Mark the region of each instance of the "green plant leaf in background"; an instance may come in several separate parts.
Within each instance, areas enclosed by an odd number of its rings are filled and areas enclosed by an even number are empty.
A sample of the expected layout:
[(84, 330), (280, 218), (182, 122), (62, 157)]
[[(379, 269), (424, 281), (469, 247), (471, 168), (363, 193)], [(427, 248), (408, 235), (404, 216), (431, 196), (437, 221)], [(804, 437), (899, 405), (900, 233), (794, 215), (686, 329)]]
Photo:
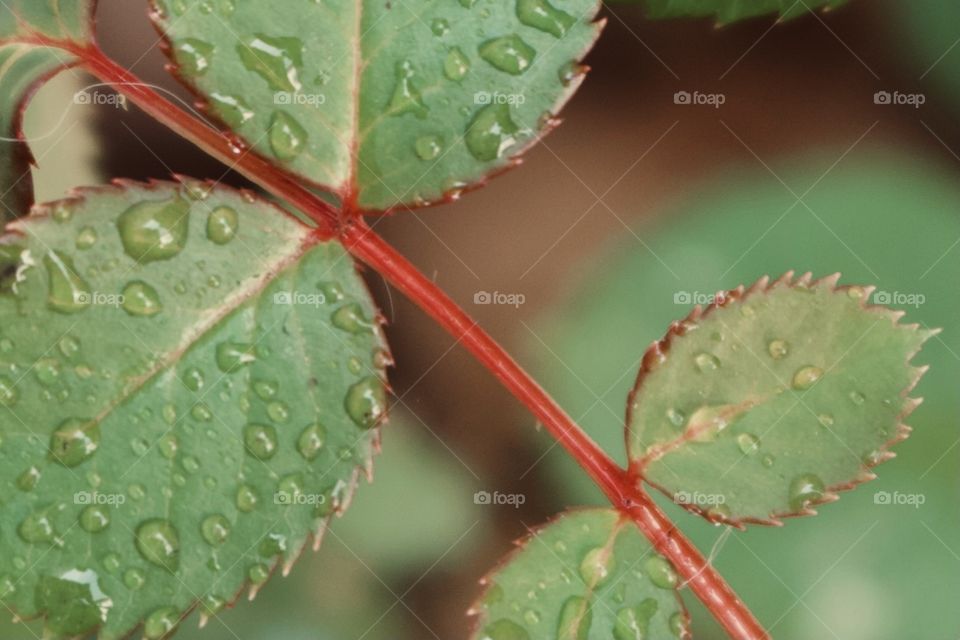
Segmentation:
[(545, 638), (564, 640), (633, 640), (645, 638), (688, 638), (688, 619), (677, 593), (678, 575), (670, 563), (654, 551), (632, 522), (611, 509), (582, 509), (568, 512), (530, 535), (506, 562), (485, 580), (488, 586), (481, 600), (472, 610), (480, 616), (473, 640), (534, 640)]
[(33, 191), (30, 167), (32, 158), (22, 134), (22, 117), (26, 102), (36, 86), (45, 79), (77, 62), (73, 55), (57, 47), (57, 43), (87, 44), (92, 41), (91, 24), (92, 0), (9, 0), (0, 7), (0, 137), (0, 222), (4, 222), (27, 213), (33, 201)]
[[(960, 197), (955, 170), (901, 151), (862, 146), (835, 163), (843, 149), (794, 160), (771, 161), (780, 178), (799, 194), (814, 185), (802, 204), (761, 166), (729, 169), (660, 214), (657, 222), (636, 228), (649, 250), (626, 238), (590, 268), (574, 265), (584, 284), (539, 333), (566, 366), (557, 368), (555, 356), (546, 352), (542, 369), (545, 385), (609, 453), (623, 461), (622, 405), (633, 383), (640, 353), (623, 349), (624, 338), (645, 345), (663, 336), (663, 328), (688, 312), (693, 303), (766, 273), (782, 273), (792, 268), (822, 273), (843, 272), (845, 281), (877, 283), (871, 302), (889, 302), (925, 328), (942, 327), (944, 331), (926, 343), (921, 362), (931, 367), (914, 392), (925, 401), (911, 417), (912, 436), (896, 447), (897, 458), (886, 464), (877, 479), (814, 518), (795, 520), (782, 529), (755, 527), (733, 534), (713, 562), (765, 624), (780, 638), (840, 637), (849, 640), (897, 640), (918, 635), (917, 620), (924, 620), (921, 637), (951, 637), (960, 626), (960, 615), (952, 608), (953, 594), (960, 590), (960, 496), (956, 478), (960, 416), (955, 401), (960, 376), (960, 305), (956, 277), (960, 270)], [(604, 501), (593, 486), (578, 479), (576, 468), (559, 454), (552, 460), (551, 484), (563, 489), (556, 499), (571, 503)], [(719, 533), (706, 521), (689, 518), (664, 498), (659, 501), (703, 550), (711, 547)], [(692, 601), (695, 638), (726, 637)], [(924, 504), (894, 504), (894, 496), (922, 497)], [(943, 586), (935, 591), (916, 589), (917, 581)], [(850, 616), (851, 606), (863, 614)]]
[(717, 23), (721, 25), (768, 14), (777, 14), (781, 20), (793, 19), (821, 9), (828, 10), (844, 5), (849, 0), (627, 0), (633, 2), (642, 1), (646, 7), (648, 16), (655, 19), (686, 17), (703, 17), (716, 16)]
[(790, 273), (772, 284), (765, 278), (747, 290), (742, 287), (724, 295), (704, 312), (698, 307), (685, 320), (674, 324), (666, 337), (649, 349), (628, 406), (627, 443), (632, 466), (641, 476), (683, 506), (717, 521), (775, 523), (784, 515), (813, 513), (809, 506), (837, 498), (836, 493), (873, 477), (870, 468), (888, 458), (887, 445), (903, 439), (909, 432), (901, 421), (919, 402), (906, 397), (924, 371), (908, 363), (931, 333), (898, 323), (901, 313), (865, 304), (874, 288), (836, 287), (839, 275), (811, 282), (808, 275), (795, 281)]
[(312, 0), (264, 0), (256, 2), (210, 2), (206, 0), (159, 0), (155, 20), (167, 37), (181, 77), (206, 97), (210, 112), (272, 161), (364, 208), (380, 210), (443, 200), (517, 162), (517, 156), (555, 123), (553, 117), (579, 84), (584, 70), (577, 64), (596, 39), (601, 25), (592, 21), (600, 5), (594, 0), (462, 0), (455, 2), (341, 0), (319, 3)]
[(121, 186), (83, 192), (71, 200), (39, 208), (13, 225), (3, 244), (3, 292), (0, 296), (0, 418), (4, 498), (0, 571), (3, 603), (25, 618), (43, 614), (52, 637), (74, 637), (100, 628), (101, 638), (121, 638), (143, 621), (148, 639), (166, 635), (198, 602), (206, 615), (214, 613), (250, 583), (252, 595), (279, 563), (288, 569), (311, 536), (316, 542), (330, 516), (346, 507), (361, 470), (370, 468), (385, 404), (383, 364), (388, 361), (371, 300), (347, 253), (336, 243), (318, 243), (306, 228), (277, 209), (246, 194), (189, 183)]

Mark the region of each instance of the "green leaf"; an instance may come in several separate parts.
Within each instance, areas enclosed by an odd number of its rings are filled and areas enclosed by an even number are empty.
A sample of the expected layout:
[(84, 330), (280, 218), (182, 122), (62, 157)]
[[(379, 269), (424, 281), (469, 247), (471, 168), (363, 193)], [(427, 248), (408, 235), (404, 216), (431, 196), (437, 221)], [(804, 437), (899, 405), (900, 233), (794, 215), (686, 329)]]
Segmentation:
[(447, 0), (443, 2), (348, 0), (325, 2), (266, 0), (255, 2), (211, 2), (207, 0), (162, 0), (155, 19), (170, 40), (170, 50), (182, 77), (208, 99), (209, 112), (237, 132), (257, 151), (308, 180), (337, 192), (349, 204), (376, 211), (443, 200), (517, 162), (517, 156), (555, 123), (553, 117), (579, 84), (585, 69), (577, 64), (599, 34), (600, 24), (592, 21), (599, 7), (595, 0)]
[(33, 194), (31, 170), (32, 159), (22, 132), (22, 118), (26, 103), (36, 86), (59, 71), (76, 64), (76, 57), (59, 47), (64, 43), (86, 44), (92, 41), (92, 2), (88, 0), (8, 0), (0, 5), (0, 223), (25, 214), (33, 202)]
[(631, 464), (644, 478), (686, 508), (718, 521), (776, 523), (781, 516), (813, 513), (809, 505), (835, 500), (837, 492), (874, 477), (869, 469), (892, 456), (887, 446), (906, 437), (908, 430), (901, 422), (920, 402), (906, 396), (925, 371), (908, 363), (932, 332), (897, 323), (904, 313), (865, 304), (874, 288), (836, 287), (837, 275), (810, 283), (809, 274), (794, 281), (791, 273), (771, 284), (765, 278), (746, 291), (742, 287), (726, 294), (702, 313), (699, 307), (648, 350), (629, 403), (627, 440)]
[[(647, 9), (647, 13), (650, 18), (657, 19), (685, 17), (706, 17), (715, 16), (718, 24), (725, 24), (768, 14), (777, 14), (781, 20), (793, 19), (810, 13), (819, 9), (829, 10), (845, 4), (848, 0), (642, 0)], [(626, 0), (633, 3), (641, 0)]]
[(159, 637), (198, 603), (206, 616), (235, 598), (247, 583), (254, 593), (279, 563), (288, 570), (308, 539), (317, 541), (329, 517), (346, 507), (360, 470), (369, 469), (384, 408), (383, 364), (388, 360), (369, 296), (347, 253), (337, 242), (318, 243), (306, 227), (251, 195), (195, 184), (127, 185), (84, 192), (70, 201), (35, 208), (33, 215), (13, 223), (5, 240), (0, 315), (0, 426), (4, 487), (0, 593), (4, 605), (26, 618), (42, 614), (53, 637), (81, 636), (100, 625), (100, 638), (122, 638), (144, 620), (147, 638)]
[(641, 535), (632, 522), (611, 509), (583, 509), (565, 513), (524, 540), (521, 547), (484, 581), (488, 589), (471, 611), (480, 617), (473, 640), (538, 640), (545, 637), (563, 640), (628, 640), (688, 637), (688, 618), (677, 593), (678, 575), (670, 563), (654, 551), (648, 540)]

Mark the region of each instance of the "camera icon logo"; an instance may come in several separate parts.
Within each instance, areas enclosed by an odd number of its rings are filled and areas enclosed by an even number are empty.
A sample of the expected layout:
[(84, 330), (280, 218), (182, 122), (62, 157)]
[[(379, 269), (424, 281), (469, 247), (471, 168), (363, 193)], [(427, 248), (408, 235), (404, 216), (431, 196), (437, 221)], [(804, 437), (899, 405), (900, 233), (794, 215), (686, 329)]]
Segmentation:
[(674, 94), (673, 99), (675, 104), (680, 105), (689, 105), (692, 101), (692, 97), (690, 93), (686, 91), (679, 91)]
[(874, 504), (881, 505), (889, 505), (892, 501), (892, 497), (890, 492), (884, 491), (879, 491), (874, 494)]
[(277, 305), (292, 305), (293, 301), (293, 296), (291, 292), (278, 292), (273, 295), (273, 303)]
[(474, 494), (474, 504), (479, 505), (490, 505), (492, 502), (492, 496), (490, 492), (484, 491), (479, 491)]
[(481, 291), (474, 294), (474, 304), (481, 305), (487, 305), (492, 304), (493, 297), (492, 297), (491, 293), (485, 291)]
[(888, 105), (892, 103), (892, 96), (890, 92), (886, 91), (879, 91), (874, 94), (874, 103), (878, 105)]
[(278, 92), (274, 94), (274, 103), (277, 105), (291, 105), (293, 102), (293, 94), (289, 92)]
[(679, 291), (674, 293), (673, 299), (675, 304), (682, 305), (688, 305), (692, 303), (692, 294), (687, 291)]
[(874, 303), (882, 305), (887, 305), (892, 303), (892, 297), (890, 292), (884, 291), (879, 291), (874, 294)]
[(490, 92), (486, 91), (479, 91), (474, 93), (474, 103), (478, 105), (487, 105), (491, 104), (492, 100), (492, 96)]
[(81, 90), (74, 93), (73, 103), (80, 105), (90, 105), (92, 101), (91, 95), (85, 90)]

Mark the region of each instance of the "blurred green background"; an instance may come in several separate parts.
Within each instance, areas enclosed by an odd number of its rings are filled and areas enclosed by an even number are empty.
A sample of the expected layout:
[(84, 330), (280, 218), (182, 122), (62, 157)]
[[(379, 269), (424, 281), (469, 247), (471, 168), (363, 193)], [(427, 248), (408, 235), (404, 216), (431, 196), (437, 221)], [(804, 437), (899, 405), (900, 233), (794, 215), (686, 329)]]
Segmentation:
[[(595, 69), (564, 115), (567, 123), (530, 153), (525, 164), (458, 203), (377, 221), (377, 228), (517, 354), (610, 454), (622, 459), (624, 400), (645, 347), (691, 308), (685, 301), (791, 269), (821, 276), (840, 271), (845, 283), (876, 284), (883, 293), (922, 296), (922, 305), (902, 305), (909, 321), (945, 329), (916, 359), (933, 367), (915, 393), (927, 399), (910, 420), (915, 433), (878, 472), (880, 478), (822, 508), (819, 516), (730, 534), (667, 504), (667, 510), (716, 564), (777, 639), (947, 640), (960, 634), (960, 494), (960, 393), (960, 8), (946, 0), (855, 0), (843, 9), (773, 27), (765, 18), (716, 30), (709, 21), (647, 22), (637, 8), (607, 8), (608, 28), (589, 61)], [(306, 553), (288, 578), (271, 580), (254, 603), (242, 603), (198, 631), (192, 615), (178, 637), (193, 640), (409, 640), (466, 638), (470, 627), (465, 612), (478, 590), (477, 581), (525, 531), (570, 504), (604, 504), (601, 496), (519, 406), (443, 332), (371, 274), (370, 282), (391, 323), (388, 330), (398, 364), (392, 375), (397, 398), (373, 484), (362, 486), (345, 518), (335, 523), (319, 554)], [(243, 182), (134, 110), (72, 105), (72, 93), (91, 82), (81, 74), (66, 73), (40, 92), (27, 116), (40, 166), (36, 176), (42, 198), (56, 198), (71, 186), (122, 176), (142, 179), (180, 173)], [(163, 56), (139, 0), (101, 0), (100, 41), (116, 59), (184, 101), (192, 100), (163, 72)], [(724, 94), (721, 108), (673, 104), (676, 91)], [(522, 507), (475, 505), (474, 492), (522, 493)], [(480, 290), (523, 294), (520, 307), (474, 305)], [(724, 637), (691, 596), (696, 639)], [(878, 491), (924, 495), (921, 507), (875, 504)], [(0, 639), (41, 638), (41, 626), (2, 623)], [(876, 104), (876, 92), (923, 96), (922, 106)]]

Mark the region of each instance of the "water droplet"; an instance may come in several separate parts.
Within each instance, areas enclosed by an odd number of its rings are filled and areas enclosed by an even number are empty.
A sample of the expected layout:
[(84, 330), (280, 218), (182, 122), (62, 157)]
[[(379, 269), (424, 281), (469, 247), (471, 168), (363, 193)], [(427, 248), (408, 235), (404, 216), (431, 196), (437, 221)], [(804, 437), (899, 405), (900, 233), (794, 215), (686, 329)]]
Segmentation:
[(274, 37), (258, 34), (247, 39), (237, 46), (241, 60), (247, 69), (260, 75), (274, 91), (297, 92), (303, 87), (299, 77), (299, 69), (302, 65), (303, 44), (299, 39), (290, 37)]
[(215, 47), (209, 43), (192, 38), (186, 38), (176, 43), (174, 49), (182, 74), (193, 77), (202, 76), (209, 68)]
[(680, 612), (676, 612), (671, 617), (669, 621), (669, 627), (674, 636), (678, 638), (687, 638), (689, 637), (687, 629), (688, 624), (686, 616)]
[(686, 422), (686, 416), (684, 413), (673, 408), (669, 408), (666, 413), (666, 416), (669, 422), (674, 426), (678, 428), (683, 426)]
[(224, 206), (216, 208), (209, 214), (206, 231), (208, 239), (219, 245), (224, 245), (228, 243), (236, 236), (239, 225), (239, 218), (237, 213), (234, 209)]
[(204, 387), (205, 381), (203, 374), (199, 369), (193, 367), (184, 372), (182, 379), (183, 382), (188, 389), (195, 392), (199, 392)]
[(863, 287), (857, 286), (852, 286), (847, 289), (847, 294), (850, 299), (857, 300), (864, 300), (866, 293)]
[(442, 150), (442, 141), (438, 136), (430, 135), (418, 138), (415, 143), (415, 150), (417, 155), (420, 159), (425, 161), (432, 160), (438, 157)]
[(833, 416), (829, 414), (821, 414), (818, 416), (818, 420), (821, 425), (828, 428), (832, 426), (835, 421)]
[(558, 640), (587, 640), (592, 620), (592, 610), (590, 602), (585, 598), (573, 595), (564, 602), (559, 615), (556, 638)]
[(131, 484), (128, 488), (128, 492), (131, 499), (138, 501), (142, 500), (146, 494), (145, 488), (139, 484)]
[(289, 419), (289, 409), (287, 405), (280, 401), (269, 402), (267, 409), (267, 414), (272, 421), (279, 423), (286, 423)]
[(414, 82), (416, 72), (412, 64), (408, 59), (397, 62), (395, 69), (396, 79), (396, 86), (392, 95), (388, 108), (391, 113), (398, 116), (408, 113), (413, 113), (416, 117), (422, 119), (427, 117), (428, 109), (423, 102), (422, 97)]
[(326, 441), (326, 429), (322, 424), (316, 423), (305, 428), (298, 439), (297, 448), (300, 453), (306, 460), (311, 461), (318, 456)]
[(155, 315), (162, 310), (162, 304), (160, 300), (158, 292), (150, 285), (142, 281), (133, 281), (125, 286), (123, 293), (123, 301), (122, 306), (127, 313), (134, 316), (147, 317)]
[(278, 385), (273, 382), (260, 380), (254, 382), (253, 388), (258, 397), (262, 400), (267, 401), (275, 397), (278, 391)]
[(255, 424), (249, 424), (244, 429), (244, 441), (246, 450), (255, 457), (261, 460), (265, 460), (270, 458), (275, 454), (278, 445), (276, 429), (272, 426)]
[(133, 259), (142, 263), (171, 259), (182, 251), (187, 241), (189, 223), (190, 203), (177, 196), (167, 201), (147, 201), (133, 205), (120, 216), (117, 225), (125, 251)]
[(70, 258), (56, 251), (50, 251), (44, 258), (44, 263), (48, 273), (48, 303), (51, 308), (62, 313), (74, 313), (84, 310), (91, 304), (91, 290), (85, 280), (78, 275)]
[(470, 68), (470, 63), (468, 58), (458, 47), (454, 47), (448, 53), (445, 59), (444, 66), (444, 74), (446, 78), (452, 81), (460, 81), (465, 77)]
[(210, 92), (209, 97), (213, 112), (217, 116), (233, 129), (237, 129), (256, 115), (253, 111), (242, 98), (215, 92)]
[(760, 441), (758, 437), (752, 434), (746, 433), (742, 433), (737, 436), (737, 443), (740, 450), (744, 455), (753, 455), (759, 451), (760, 445)]
[[(177, 454), (179, 447), (177, 436), (171, 433), (162, 437), (157, 443), (159, 451), (164, 458), (169, 459), (173, 459)], [(168, 405), (164, 409), (170, 408), (174, 410), (172, 405)], [(173, 417), (175, 421), (175, 413)]]
[(479, 110), (468, 127), (465, 137), (466, 144), (471, 154), (480, 161), (492, 161), (501, 157), (518, 142), (516, 135), (519, 128), (510, 116), (509, 104), (489, 104)]
[(137, 549), (143, 558), (154, 565), (164, 568), (172, 573), (176, 571), (179, 565), (179, 536), (177, 530), (171, 522), (163, 519), (151, 519), (140, 524), (136, 531), (135, 542)]
[(582, 561), (579, 568), (580, 574), (583, 579), (589, 586), (594, 587), (601, 585), (611, 574), (615, 563), (613, 555), (611, 550), (602, 547), (598, 547), (587, 552)]
[(700, 408), (692, 414), (687, 427), (692, 442), (703, 443), (712, 442), (716, 440), (720, 433), (730, 425), (731, 419), (737, 415), (735, 408), (730, 405), (720, 405), (718, 406), (705, 406)]
[(96, 421), (72, 418), (63, 421), (57, 429), (51, 436), (49, 447), (50, 458), (66, 467), (75, 467), (90, 458), (100, 445), (100, 432), (99, 425)]
[(34, 489), (39, 481), (41, 474), (40, 470), (35, 466), (31, 466), (19, 475), (16, 481), (17, 487), (22, 491), (30, 491)]
[(574, 17), (552, 6), (547, 0), (517, 0), (516, 11), (519, 21), (523, 24), (540, 30), (559, 38), (563, 37), (576, 22)]
[(808, 473), (797, 476), (791, 481), (789, 488), (789, 503), (792, 509), (797, 510), (801, 510), (812, 501), (818, 501), (823, 498), (825, 490), (825, 486), (823, 482), (817, 475)]
[(762, 457), (761, 462), (762, 465), (767, 468), (771, 468), (775, 462), (775, 458), (772, 454), (767, 454)]
[(34, 373), (37, 379), (43, 386), (48, 387), (52, 386), (57, 383), (60, 377), (61, 370), (61, 366), (58, 360), (51, 358), (46, 358), (38, 361), (34, 366)]
[(332, 315), (331, 320), (334, 326), (342, 330), (355, 334), (367, 333), (371, 331), (374, 325), (365, 317), (362, 307), (357, 303), (350, 303), (336, 310)]
[(517, 35), (512, 34), (483, 42), (479, 48), (479, 53), (482, 58), (496, 68), (512, 75), (521, 75), (531, 64), (535, 55), (535, 51)]
[(126, 570), (123, 576), (123, 582), (128, 589), (135, 590), (139, 590), (145, 583), (145, 577), (142, 571), (135, 568)]
[(6, 376), (0, 375), (0, 406), (9, 407), (14, 406), (19, 398), (19, 393), (13, 380)]
[(858, 391), (850, 391), (849, 396), (850, 400), (856, 405), (863, 405), (866, 399), (864, 394), (863, 394)]
[[(530, 637), (524, 628), (511, 620), (504, 618), (490, 624), (485, 627), (480, 640), (530, 640)], [(467, 0), (461, 0), (462, 3)]]
[(238, 509), (239, 510), (244, 513), (249, 513), (253, 511), (258, 502), (258, 498), (253, 488), (246, 485), (241, 485), (238, 489), (236, 496), (235, 503)]
[(613, 631), (614, 640), (646, 640), (650, 621), (658, 609), (658, 602), (652, 598), (646, 598), (638, 606), (620, 609), (617, 613)]
[(777, 339), (769, 342), (768, 345), (768, 353), (773, 359), (778, 360), (787, 356), (789, 352), (789, 344), (783, 340)]
[(706, 373), (714, 371), (720, 368), (720, 360), (715, 356), (705, 352), (701, 352), (695, 356), (694, 360), (697, 368), (702, 372)]
[(221, 371), (225, 373), (230, 373), (235, 371), (254, 362), (257, 356), (255, 345), (251, 344), (231, 342), (224, 342), (216, 346), (216, 362)]
[(202, 422), (208, 422), (212, 420), (213, 414), (209, 407), (203, 403), (196, 403), (191, 410), (191, 417), (196, 420)]
[(350, 387), (345, 398), (345, 407), (348, 414), (355, 424), (364, 429), (369, 429), (375, 427), (386, 412), (386, 393), (383, 384), (378, 378), (371, 376), (363, 379)]
[(75, 241), (75, 246), (80, 250), (85, 250), (89, 249), (95, 245), (98, 239), (98, 235), (95, 229), (89, 226), (85, 226), (79, 231)]
[(53, 523), (49, 515), (46, 511), (39, 511), (28, 515), (20, 524), (17, 530), (19, 535), (24, 542), (31, 543), (37, 543), (52, 542), (56, 534)]
[(434, 34), (439, 37), (443, 36), (450, 31), (450, 26), (448, 21), (442, 18), (435, 18), (431, 23), (431, 29)]
[(16, 584), (12, 578), (8, 575), (0, 576), (0, 600), (6, 600), (16, 593)]
[(159, 640), (168, 636), (177, 626), (180, 620), (179, 612), (175, 607), (167, 606), (155, 610), (147, 616), (144, 622), (144, 636), (145, 640)]
[(211, 515), (204, 519), (201, 525), (201, 532), (205, 541), (212, 546), (218, 546), (224, 543), (229, 536), (231, 529), (230, 521), (224, 516), (220, 514)]
[(270, 568), (265, 564), (259, 563), (250, 567), (248, 571), (248, 578), (251, 583), (255, 585), (260, 585), (266, 582), (270, 575)]
[(807, 365), (797, 370), (792, 380), (792, 385), (794, 389), (801, 390), (805, 390), (811, 388), (814, 384), (820, 380), (823, 374), (823, 370), (819, 367)]
[(99, 584), (99, 577), (95, 571), (73, 569), (56, 576), (44, 576), (39, 579), (34, 595), (36, 608), (45, 613), (46, 630), (63, 637), (84, 637), (105, 621), (108, 613), (113, 604), (112, 600), (104, 594)]
[(79, 520), (81, 528), (90, 533), (96, 533), (102, 531), (109, 525), (110, 521), (109, 513), (104, 507), (97, 505), (89, 505), (81, 512)]
[(678, 582), (678, 576), (672, 564), (664, 557), (657, 555), (653, 555), (645, 562), (644, 567), (646, 573), (654, 585), (663, 589), (675, 589)]
[(292, 117), (284, 112), (276, 111), (272, 119), (269, 130), (269, 136), (270, 144), (275, 156), (282, 160), (292, 160), (302, 153), (306, 145), (308, 133), (304, 127)]

